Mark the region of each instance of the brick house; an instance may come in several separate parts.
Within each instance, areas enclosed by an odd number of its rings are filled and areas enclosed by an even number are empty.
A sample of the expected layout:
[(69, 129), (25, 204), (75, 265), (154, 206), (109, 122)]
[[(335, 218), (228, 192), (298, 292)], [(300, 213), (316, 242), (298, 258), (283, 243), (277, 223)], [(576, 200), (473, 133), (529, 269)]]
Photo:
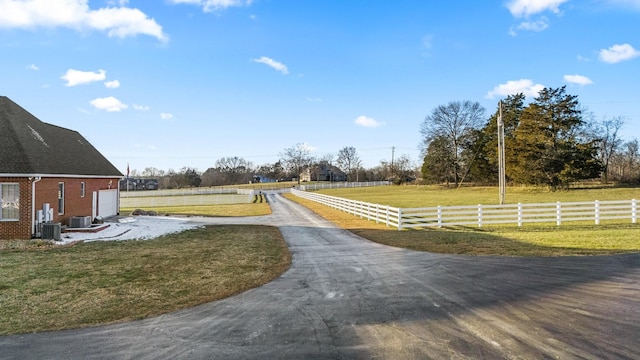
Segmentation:
[(124, 176), (81, 135), (75, 131), (42, 122), (24, 109), (5, 96), (0, 96), (0, 239), (29, 239), (39, 236), (41, 222), (46, 220), (68, 226), (70, 218), (91, 216), (91, 220), (98, 216), (105, 217), (118, 214), (119, 208), (118, 181)]
[(301, 181), (321, 181), (342, 182), (347, 181), (347, 174), (345, 173), (335, 166), (324, 163), (321, 163), (310, 167), (305, 169), (300, 175)]

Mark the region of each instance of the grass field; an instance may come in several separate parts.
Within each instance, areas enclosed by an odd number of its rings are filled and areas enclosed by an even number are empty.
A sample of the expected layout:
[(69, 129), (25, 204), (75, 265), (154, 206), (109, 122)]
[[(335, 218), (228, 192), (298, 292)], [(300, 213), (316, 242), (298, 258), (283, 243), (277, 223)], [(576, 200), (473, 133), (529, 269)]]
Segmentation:
[(283, 273), (290, 265), (291, 258), (281, 234), (276, 228), (261, 226), (210, 226), (145, 241), (114, 241), (81, 243), (74, 246), (41, 249), (1, 250), (0, 275), (0, 334), (7, 334), (73, 328), (139, 319), (220, 299), (266, 283)]
[[(480, 204), (487, 205), (499, 203), (498, 191), (497, 187), (462, 187), (458, 189), (439, 186), (382, 186), (380, 187), (333, 189), (324, 189), (317, 192), (329, 195), (402, 208), (413, 208), (439, 206), (475, 205)], [(553, 192), (541, 187), (508, 187), (506, 194), (506, 204), (529, 203), (544, 203), (560, 201), (564, 202), (604, 200), (623, 200), (640, 199), (640, 188), (623, 188), (603, 187), (579, 188), (566, 191), (557, 191)]]
[[(557, 226), (553, 225), (542, 226), (529, 224), (522, 227), (512, 226), (459, 227), (450, 228), (400, 231), (306, 200), (288, 194), (287, 197), (304, 205), (337, 225), (369, 240), (388, 245), (436, 253), (513, 256), (548, 256), (603, 255), (640, 251), (640, 224), (632, 224), (628, 221), (607, 223), (599, 226), (582, 224)], [(496, 203), (497, 191), (493, 188), (472, 188), (450, 189), (438, 187), (412, 186), (339, 189), (327, 189), (320, 192), (325, 194), (397, 207), (417, 207), (486, 204)], [(567, 191), (552, 192), (539, 188), (508, 188), (507, 197), (511, 196), (511, 203), (532, 203), (564, 201), (610, 200), (640, 198), (640, 189), (620, 188), (578, 189)]]
[[(271, 210), (268, 204), (264, 201), (258, 200), (256, 198), (256, 202), (248, 204), (211, 205), (176, 206), (166, 207), (154, 207), (144, 208), (143, 210), (156, 212), (160, 215), (182, 215), (217, 216), (221, 217), (230, 216), (259, 216), (271, 214)], [(136, 208), (120, 208), (120, 215), (128, 215)]]

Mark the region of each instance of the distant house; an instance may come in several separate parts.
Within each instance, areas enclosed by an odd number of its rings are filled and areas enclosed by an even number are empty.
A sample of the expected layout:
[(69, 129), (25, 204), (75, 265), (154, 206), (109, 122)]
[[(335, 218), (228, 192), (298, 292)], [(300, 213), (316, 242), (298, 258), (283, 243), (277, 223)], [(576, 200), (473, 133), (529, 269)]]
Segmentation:
[(335, 166), (327, 164), (319, 164), (310, 167), (304, 170), (300, 176), (301, 181), (321, 181), (342, 182), (347, 181), (347, 174), (345, 173)]
[(0, 96), (0, 239), (27, 239), (39, 236), (40, 228), (43, 220), (68, 225), (73, 217), (91, 217), (91, 221), (98, 216), (105, 217), (118, 214), (119, 208), (118, 181), (124, 176), (78, 132), (43, 122), (5, 96)]
[(128, 191), (151, 190), (158, 190), (159, 186), (158, 179), (139, 178), (127, 177), (120, 180), (119, 183), (119, 189), (122, 191)]
[(269, 178), (263, 175), (254, 175), (253, 178), (252, 182), (255, 183), (269, 183), (276, 182), (276, 180)]

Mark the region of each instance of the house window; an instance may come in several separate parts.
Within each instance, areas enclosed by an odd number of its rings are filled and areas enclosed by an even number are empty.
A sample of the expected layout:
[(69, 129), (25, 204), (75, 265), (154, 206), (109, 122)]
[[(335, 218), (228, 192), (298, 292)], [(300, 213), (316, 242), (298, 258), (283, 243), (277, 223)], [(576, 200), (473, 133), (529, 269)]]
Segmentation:
[(85, 182), (81, 182), (80, 184), (81, 192), (81, 197), (84, 198), (85, 196)]
[(58, 214), (60, 215), (64, 214), (64, 183), (62, 182), (61, 181), (58, 185)]
[(0, 183), (0, 221), (15, 221), (19, 220), (19, 192), (20, 194), (19, 184), (15, 183)]

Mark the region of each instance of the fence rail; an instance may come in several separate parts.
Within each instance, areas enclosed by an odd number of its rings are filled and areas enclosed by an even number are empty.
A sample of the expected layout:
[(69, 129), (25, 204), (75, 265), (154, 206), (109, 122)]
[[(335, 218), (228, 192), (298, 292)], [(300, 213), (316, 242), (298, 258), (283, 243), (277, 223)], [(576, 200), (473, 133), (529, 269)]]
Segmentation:
[(209, 195), (232, 194), (238, 194), (238, 188), (234, 187), (232, 188), (198, 188), (182, 189), (160, 190), (129, 191), (120, 191), (120, 198), (147, 197), (179, 196), (200, 195)]
[(214, 205), (235, 204), (244, 204), (251, 203), (255, 194), (253, 191), (241, 192), (243, 193), (234, 194), (200, 195), (168, 196), (161, 196), (151, 197), (147, 196), (141, 197), (125, 197), (120, 199), (120, 206), (123, 208), (143, 208), (157, 207), (180, 206)]
[(324, 183), (306, 184), (300, 185), (300, 189), (304, 191), (318, 190), (320, 189), (343, 188), (370, 187), (377, 186), (384, 186), (391, 185), (391, 181), (377, 181), (375, 182), (334, 182)]
[(458, 206), (443, 206), (419, 208), (398, 208), (302, 191), (293, 189), (292, 193), (297, 196), (326, 205), (339, 210), (364, 218), (398, 228), (398, 229), (436, 227), (463, 225), (474, 225), (479, 227), (492, 224), (515, 224), (522, 227), (524, 223), (554, 223), (559, 226), (567, 222), (585, 221), (592, 222), (598, 225), (603, 220), (628, 219), (635, 224), (638, 218), (638, 203), (636, 199), (631, 200), (580, 202), (565, 202), (530, 204), (492, 205)]

